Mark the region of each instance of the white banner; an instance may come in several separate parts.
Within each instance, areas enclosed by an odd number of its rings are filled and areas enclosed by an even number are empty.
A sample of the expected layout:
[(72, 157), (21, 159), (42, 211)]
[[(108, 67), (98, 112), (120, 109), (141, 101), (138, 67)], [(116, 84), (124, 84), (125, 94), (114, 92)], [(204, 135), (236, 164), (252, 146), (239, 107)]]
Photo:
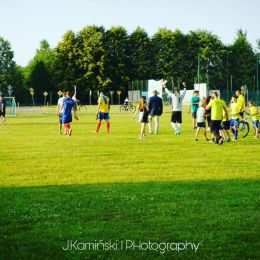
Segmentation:
[(162, 88), (161, 81), (149, 80), (148, 81), (148, 98), (152, 96), (153, 96), (153, 90), (156, 90), (158, 94), (157, 95), (162, 98)]
[(207, 97), (208, 96), (206, 83), (202, 83), (198, 84), (194, 84), (194, 90), (198, 90), (199, 92), (200, 101), (201, 100), (203, 100), (203, 97)]

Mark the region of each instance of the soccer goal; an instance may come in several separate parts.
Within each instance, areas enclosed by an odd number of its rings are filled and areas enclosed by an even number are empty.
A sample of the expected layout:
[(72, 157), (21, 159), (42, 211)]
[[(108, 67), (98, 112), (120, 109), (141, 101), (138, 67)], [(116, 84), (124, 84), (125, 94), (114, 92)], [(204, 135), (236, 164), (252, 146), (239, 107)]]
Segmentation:
[(6, 116), (16, 116), (16, 105), (15, 98), (13, 97), (4, 97), (6, 104)]

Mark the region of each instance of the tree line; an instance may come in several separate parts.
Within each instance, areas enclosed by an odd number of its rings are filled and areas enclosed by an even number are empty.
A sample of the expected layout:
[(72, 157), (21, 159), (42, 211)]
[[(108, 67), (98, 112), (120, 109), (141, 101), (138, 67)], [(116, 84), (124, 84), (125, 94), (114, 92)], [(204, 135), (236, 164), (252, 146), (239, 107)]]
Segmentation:
[(77, 95), (82, 100), (88, 100), (90, 89), (94, 99), (97, 95), (97, 90), (106, 92), (119, 90), (126, 94), (129, 86), (129, 82), (133, 81), (153, 79), (158, 80), (162, 78), (167, 80), (177, 87), (184, 79), (190, 87), (197, 81), (206, 83), (210, 89), (225, 89), (229, 88), (238, 89), (245, 85), (251, 90), (256, 90), (256, 65), (257, 56), (260, 48), (260, 40), (257, 40), (257, 50), (253, 50), (252, 45), (248, 42), (246, 33), (239, 29), (233, 43), (229, 45), (224, 45), (217, 35), (205, 30), (190, 31), (187, 35), (178, 30), (172, 31), (162, 27), (150, 38), (144, 29), (138, 27), (129, 35), (123, 26), (113, 27), (107, 30), (102, 26), (91, 25), (84, 28), (80, 32), (67, 31), (55, 48), (51, 48), (47, 40), (42, 40), (33, 58), (26, 67), (19, 66), (13, 59), (14, 55), (9, 42), (0, 36), (0, 91), (7, 95), (7, 89), (8, 85), (13, 85), (13, 95), (19, 103), (31, 103), (30, 89), (34, 89), (34, 97), (35, 103), (43, 103), (43, 92), (53, 93), (53, 103), (56, 103), (58, 91), (73, 90), (77, 86)]

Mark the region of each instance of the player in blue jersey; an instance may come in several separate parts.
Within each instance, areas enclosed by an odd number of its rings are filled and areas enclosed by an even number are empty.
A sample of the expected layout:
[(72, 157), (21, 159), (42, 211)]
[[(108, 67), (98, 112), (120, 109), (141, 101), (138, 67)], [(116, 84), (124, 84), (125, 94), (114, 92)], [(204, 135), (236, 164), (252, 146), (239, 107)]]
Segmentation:
[(62, 111), (63, 111), (62, 116), (62, 124), (63, 124), (65, 129), (66, 129), (67, 136), (71, 136), (72, 130), (70, 127), (70, 123), (72, 122), (72, 113), (71, 111), (73, 110), (75, 120), (77, 118), (76, 113), (76, 106), (75, 102), (71, 97), (71, 92), (69, 91), (66, 92), (66, 96), (63, 100), (63, 104), (61, 105), (59, 113)]

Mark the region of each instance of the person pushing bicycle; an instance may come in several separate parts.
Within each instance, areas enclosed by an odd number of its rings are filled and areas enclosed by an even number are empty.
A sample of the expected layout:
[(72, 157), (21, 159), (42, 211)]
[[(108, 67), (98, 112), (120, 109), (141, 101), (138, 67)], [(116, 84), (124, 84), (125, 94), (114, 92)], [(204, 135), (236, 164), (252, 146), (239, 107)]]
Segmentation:
[(126, 108), (127, 111), (129, 107), (128, 106), (130, 101), (129, 100), (127, 96), (124, 101), (124, 104)]

